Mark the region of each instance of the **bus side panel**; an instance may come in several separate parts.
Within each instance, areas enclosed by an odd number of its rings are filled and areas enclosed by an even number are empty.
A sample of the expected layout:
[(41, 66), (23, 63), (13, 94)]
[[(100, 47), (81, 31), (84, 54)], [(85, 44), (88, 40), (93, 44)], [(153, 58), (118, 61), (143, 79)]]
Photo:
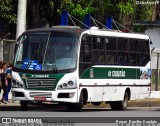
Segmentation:
[(104, 92), (103, 101), (118, 101), (123, 100), (125, 91), (127, 91), (128, 88), (129, 90), (130, 100), (141, 99), (143, 99), (149, 97), (150, 93), (150, 84), (149, 86), (150, 80), (138, 80), (140, 79), (131, 80), (133, 79), (129, 80), (115, 79), (111, 79), (109, 80), (108, 81), (110, 85), (106, 86), (104, 86)]
[(79, 79), (80, 85), (79, 84), (80, 90), (81, 93), (82, 89), (87, 89), (88, 95), (88, 102), (93, 102), (100, 101), (104, 100), (102, 99), (103, 97), (103, 86), (99, 85), (98, 87), (96, 79)]
[(103, 101), (119, 101), (123, 100), (124, 93), (123, 88), (125, 87), (113, 86), (105, 86), (104, 88), (104, 92)]

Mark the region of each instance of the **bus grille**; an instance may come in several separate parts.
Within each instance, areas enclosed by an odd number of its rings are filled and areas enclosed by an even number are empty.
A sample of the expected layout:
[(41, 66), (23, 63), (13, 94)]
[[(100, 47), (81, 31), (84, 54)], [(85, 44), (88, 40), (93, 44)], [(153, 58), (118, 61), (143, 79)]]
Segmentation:
[(26, 85), (27, 89), (46, 89), (51, 90), (49, 89), (54, 89), (55, 85), (55, 83), (56, 79), (54, 78), (27, 78), (26, 81)]

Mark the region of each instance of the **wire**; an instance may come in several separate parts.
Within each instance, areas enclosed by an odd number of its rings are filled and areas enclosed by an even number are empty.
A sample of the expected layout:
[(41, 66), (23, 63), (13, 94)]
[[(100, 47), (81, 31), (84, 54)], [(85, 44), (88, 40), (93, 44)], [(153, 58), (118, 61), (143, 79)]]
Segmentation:
[(77, 26), (73, 20), (70, 15), (68, 15), (70, 19), (74, 25), (76, 28)]
[[(68, 13), (69, 16), (77, 21), (83, 25), (88, 28), (91, 28), (89, 27), (79, 20), (73, 16), (69, 14)], [(74, 24), (75, 24), (75, 23), (74, 22)]]
[[(84, 23), (73, 16), (69, 14), (68, 15), (70, 19), (74, 25), (74, 26), (78, 27), (77, 26), (73, 20), (73, 19), (77, 21), (86, 27), (90, 29), (90, 27), (85, 24)], [(99, 24), (105, 28), (109, 30), (112, 30), (97, 20), (95, 19), (91, 16), (91, 19), (96, 26), (97, 27), (99, 28), (98, 25)], [(119, 23), (113, 19), (112, 20), (117, 29), (120, 31), (119, 27), (117, 26), (120, 25), (122, 27), (128, 30), (129, 32), (134, 33), (134, 32), (130, 30), (126, 27)], [(97, 23), (98, 23), (98, 24), (97, 25)], [(117, 25), (117, 24), (118, 24), (118, 25)]]
[(97, 20), (92, 17), (92, 19), (107, 29), (112, 30), (110, 29), (106, 26)]
[(93, 18), (91, 16), (91, 18), (93, 22), (96, 26), (97, 27), (99, 28), (97, 24)]
[(113, 19), (113, 22), (117, 29), (120, 31), (119, 27), (117, 25)]
[(134, 32), (130, 30), (116, 21), (114, 19), (113, 21), (122, 27), (126, 29), (132, 33)]

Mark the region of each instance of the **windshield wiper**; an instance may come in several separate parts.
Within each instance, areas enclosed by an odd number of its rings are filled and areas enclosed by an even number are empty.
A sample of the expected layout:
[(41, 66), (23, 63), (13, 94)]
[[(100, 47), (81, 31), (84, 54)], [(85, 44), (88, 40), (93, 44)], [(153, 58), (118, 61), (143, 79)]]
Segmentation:
[(55, 62), (53, 57), (52, 57), (49, 49), (48, 54), (49, 58), (53, 59), (52, 60), (51, 65), (52, 63), (53, 68), (52, 66), (53, 73), (58, 73), (58, 70)]
[(54, 65), (53, 71), (54, 73), (58, 73), (58, 70), (56, 65), (53, 61), (52, 64), (53, 67)]

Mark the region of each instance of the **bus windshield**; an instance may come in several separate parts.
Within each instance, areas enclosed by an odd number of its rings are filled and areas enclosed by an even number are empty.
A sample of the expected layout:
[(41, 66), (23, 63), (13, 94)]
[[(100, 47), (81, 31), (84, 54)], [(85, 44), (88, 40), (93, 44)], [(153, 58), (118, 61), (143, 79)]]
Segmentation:
[(19, 69), (37, 71), (55, 71), (68, 70), (76, 68), (77, 60), (78, 37), (74, 33), (58, 31), (50, 31), (48, 32), (29, 32), (22, 35), (16, 54), (14, 63), (14, 67)]

